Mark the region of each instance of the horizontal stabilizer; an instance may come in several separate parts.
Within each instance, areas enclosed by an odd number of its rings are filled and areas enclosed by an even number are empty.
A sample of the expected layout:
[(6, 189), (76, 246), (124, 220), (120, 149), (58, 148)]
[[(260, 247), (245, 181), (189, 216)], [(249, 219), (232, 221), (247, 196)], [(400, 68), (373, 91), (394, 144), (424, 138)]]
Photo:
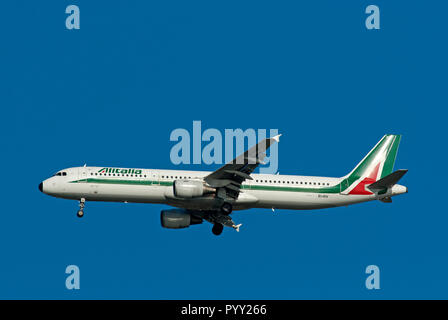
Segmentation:
[(374, 183), (370, 184), (367, 188), (374, 192), (380, 191), (391, 187), (397, 183), (407, 172), (409, 170), (405, 169), (400, 169), (390, 174), (379, 180)]

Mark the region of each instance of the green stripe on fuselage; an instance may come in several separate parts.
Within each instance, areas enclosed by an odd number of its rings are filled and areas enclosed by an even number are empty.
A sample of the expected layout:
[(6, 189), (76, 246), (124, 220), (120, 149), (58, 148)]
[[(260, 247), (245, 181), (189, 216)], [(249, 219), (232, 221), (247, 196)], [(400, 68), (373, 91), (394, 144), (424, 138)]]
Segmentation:
[[(242, 185), (240, 189), (247, 190), (274, 191), (294, 192), (317, 193), (340, 193), (340, 184), (336, 184), (338, 185), (319, 188), (314, 188), (292, 187), (288, 186), (256, 185)], [(144, 185), (148, 186), (152, 185), (159, 186), (172, 186), (174, 182), (170, 181), (161, 181), (161, 182), (149, 180), (130, 180), (110, 179), (106, 179), (88, 178), (79, 180), (71, 181), (71, 183), (86, 183), (109, 184), (136, 185)]]
[(279, 191), (294, 192), (317, 193), (339, 193), (340, 191), (340, 186), (338, 183), (338, 185), (320, 188), (305, 188), (301, 187), (275, 186), (255, 185), (247, 186), (249, 185), (244, 185), (243, 184), (242, 189), (254, 190), (269, 191)]
[(168, 186), (172, 186), (174, 182), (160, 182), (148, 180), (131, 180), (109, 179), (104, 179), (90, 178), (86, 178), (88, 179), (84, 179), (72, 181), (69, 183), (87, 183), (108, 184), (113, 184), (134, 185), (155, 185)]

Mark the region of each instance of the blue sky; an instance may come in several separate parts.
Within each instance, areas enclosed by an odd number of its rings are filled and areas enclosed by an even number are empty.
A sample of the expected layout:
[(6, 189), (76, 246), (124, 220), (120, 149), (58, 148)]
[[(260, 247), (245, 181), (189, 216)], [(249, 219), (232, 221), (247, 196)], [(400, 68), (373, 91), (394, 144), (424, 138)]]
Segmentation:
[[(368, 1), (337, 3), (333, 1), (162, 1), (8, 1), (1, 4), (0, 30), (2, 34), (0, 78), (2, 197), (0, 232), (0, 298), (117, 299), (331, 299), (447, 298), (447, 277), (445, 185), (446, 150), (445, 146), (447, 50), (445, 14), (447, 5), (434, 1)], [(215, 170), (218, 166), (195, 165), (177, 166), (170, 163), (170, 132), (176, 128), (191, 129), (193, 120), (201, 120), (203, 128), (247, 128), (278, 129), (283, 134), (279, 147), (279, 171), (283, 174), (341, 176), (347, 173), (385, 133), (403, 134), (395, 168), (410, 169), (402, 181), (411, 192), (396, 198), (392, 204), (376, 202), (319, 211), (289, 211), (251, 210), (234, 214), (234, 219), (243, 225), (240, 234), (226, 229), (221, 237), (213, 236), (207, 223), (184, 230), (162, 229), (158, 218), (163, 205), (88, 203), (84, 219), (76, 218), (77, 202), (48, 197), (37, 190), (38, 183), (61, 168), (84, 165), (197, 170)], [(65, 287), (65, 266), (77, 264), (81, 272), (81, 291), (68, 291)], [(377, 4), (381, 11), (381, 30), (367, 30), (364, 25), (366, 5)], [(81, 9), (81, 30), (65, 29), (65, 6), (76, 3)], [(381, 290), (365, 290), (365, 268), (372, 263), (381, 269)]]

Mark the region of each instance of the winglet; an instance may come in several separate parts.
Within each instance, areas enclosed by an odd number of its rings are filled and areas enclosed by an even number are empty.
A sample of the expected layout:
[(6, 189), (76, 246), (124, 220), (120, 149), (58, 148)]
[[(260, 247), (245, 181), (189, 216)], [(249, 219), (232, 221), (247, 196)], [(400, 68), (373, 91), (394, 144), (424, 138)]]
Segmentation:
[(271, 138), (272, 139), (278, 143), (279, 141), (279, 139), (282, 134), (278, 134), (280, 135), (277, 135)]

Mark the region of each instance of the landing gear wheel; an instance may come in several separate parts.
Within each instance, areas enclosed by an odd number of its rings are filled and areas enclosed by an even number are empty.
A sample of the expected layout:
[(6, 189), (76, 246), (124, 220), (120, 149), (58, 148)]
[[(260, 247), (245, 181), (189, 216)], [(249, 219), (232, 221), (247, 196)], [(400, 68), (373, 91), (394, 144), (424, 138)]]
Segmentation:
[(232, 211), (232, 206), (231, 204), (226, 202), (222, 205), (221, 209), (224, 214), (229, 215)]
[(84, 210), (83, 212), (85, 205), (85, 198), (81, 198), (79, 204), (79, 209), (77, 213), (77, 216), (80, 218), (84, 216)]
[(222, 233), (224, 227), (223, 225), (219, 223), (215, 223), (212, 229), (212, 232), (213, 234), (218, 236), (219, 235)]

